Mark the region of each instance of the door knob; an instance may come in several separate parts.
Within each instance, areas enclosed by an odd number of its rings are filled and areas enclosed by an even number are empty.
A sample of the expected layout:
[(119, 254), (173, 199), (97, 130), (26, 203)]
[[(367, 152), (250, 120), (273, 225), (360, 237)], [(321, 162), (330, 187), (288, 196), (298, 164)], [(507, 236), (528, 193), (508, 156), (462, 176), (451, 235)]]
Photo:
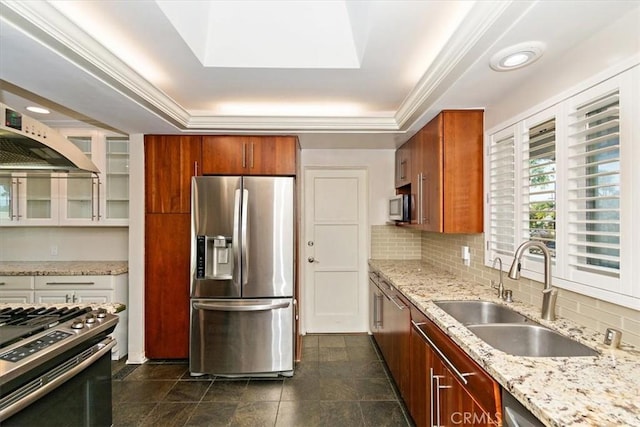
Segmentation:
[(308, 257), (308, 261), (309, 263), (313, 263), (315, 262), (315, 258), (313, 257)]

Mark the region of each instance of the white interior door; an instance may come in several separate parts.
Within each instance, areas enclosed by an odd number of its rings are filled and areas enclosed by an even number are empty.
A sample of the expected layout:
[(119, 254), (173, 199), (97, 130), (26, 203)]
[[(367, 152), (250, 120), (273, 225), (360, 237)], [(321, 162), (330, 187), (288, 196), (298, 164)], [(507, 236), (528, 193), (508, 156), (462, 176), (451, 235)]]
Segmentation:
[(305, 204), (304, 225), (305, 234), (302, 244), (304, 279), (304, 311), (302, 315), (306, 332), (316, 333), (337, 332), (367, 332), (368, 309), (366, 289), (367, 283), (367, 181), (366, 169), (306, 169), (304, 177)]

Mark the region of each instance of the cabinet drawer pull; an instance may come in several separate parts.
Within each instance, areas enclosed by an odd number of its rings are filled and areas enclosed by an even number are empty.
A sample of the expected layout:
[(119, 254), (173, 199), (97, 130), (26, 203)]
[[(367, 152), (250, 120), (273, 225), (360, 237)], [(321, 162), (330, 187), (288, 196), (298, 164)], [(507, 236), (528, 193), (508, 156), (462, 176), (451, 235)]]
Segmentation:
[(242, 168), (246, 168), (246, 142), (242, 147)]
[(397, 301), (398, 297), (396, 296), (393, 296), (389, 297), (390, 301), (394, 303), (399, 310), (403, 310), (409, 307), (403, 304), (399, 304)]
[(0, 286), (2, 286), (6, 285), (6, 282), (0, 282)]
[(54, 286), (63, 285), (70, 286), (77, 285), (81, 285), (85, 286), (91, 285), (95, 285), (95, 282), (46, 282), (46, 285), (56, 285)]
[(466, 377), (473, 375), (473, 373), (461, 373), (455, 366), (443, 353), (420, 327), (421, 325), (425, 325), (425, 323), (417, 323), (411, 319), (411, 323), (415, 330), (422, 336), (438, 355), (442, 360), (461, 381), (466, 385), (468, 384)]

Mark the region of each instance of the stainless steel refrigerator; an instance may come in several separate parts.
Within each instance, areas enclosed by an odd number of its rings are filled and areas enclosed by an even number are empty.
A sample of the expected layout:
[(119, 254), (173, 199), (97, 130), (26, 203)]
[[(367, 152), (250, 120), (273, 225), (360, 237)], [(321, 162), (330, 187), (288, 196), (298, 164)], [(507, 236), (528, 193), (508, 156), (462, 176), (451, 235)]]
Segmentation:
[(294, 367), (294, 226), (294, 177), (274, 177), (206, 176), (192, 178), (191, 273), (190, 371), (192, 375), (207, 374), (235, 376), (292, 375)]

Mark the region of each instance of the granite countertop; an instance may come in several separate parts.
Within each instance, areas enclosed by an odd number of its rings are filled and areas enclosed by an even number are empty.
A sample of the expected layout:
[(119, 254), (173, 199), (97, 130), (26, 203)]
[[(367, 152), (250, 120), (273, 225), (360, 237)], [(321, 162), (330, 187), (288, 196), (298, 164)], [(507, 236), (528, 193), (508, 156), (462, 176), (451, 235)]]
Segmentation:
[[(610, 349), (603, 344), (604, 333), (591, 330), (561, 317), (552, 322), (540, 319), (540, 309), (518, 301), (508, 304), (497, 298), (494, 289), (469, 282), (420, 261), (388, 260), (370, 260), (369, 265), (394, 285), (463, 349), (474, 360), (546, 425), (555, 427), (574, 426), (640, 426), (640, 349), (624, 344), (618, 349)], [(486, 300), (504, 304), (546, 326), (599, 351), (599, 356), (583, 357), (526, 357), (509, 355), (490, 346), (476, 336), (460, 323), (436, 306), (433, 300)]]
[(0, 276), (65, 276), (88, 275), (116, 275), (123, 274), (128, 272), (128, 261), (23, 261), (6, 261), (0, 263)]

